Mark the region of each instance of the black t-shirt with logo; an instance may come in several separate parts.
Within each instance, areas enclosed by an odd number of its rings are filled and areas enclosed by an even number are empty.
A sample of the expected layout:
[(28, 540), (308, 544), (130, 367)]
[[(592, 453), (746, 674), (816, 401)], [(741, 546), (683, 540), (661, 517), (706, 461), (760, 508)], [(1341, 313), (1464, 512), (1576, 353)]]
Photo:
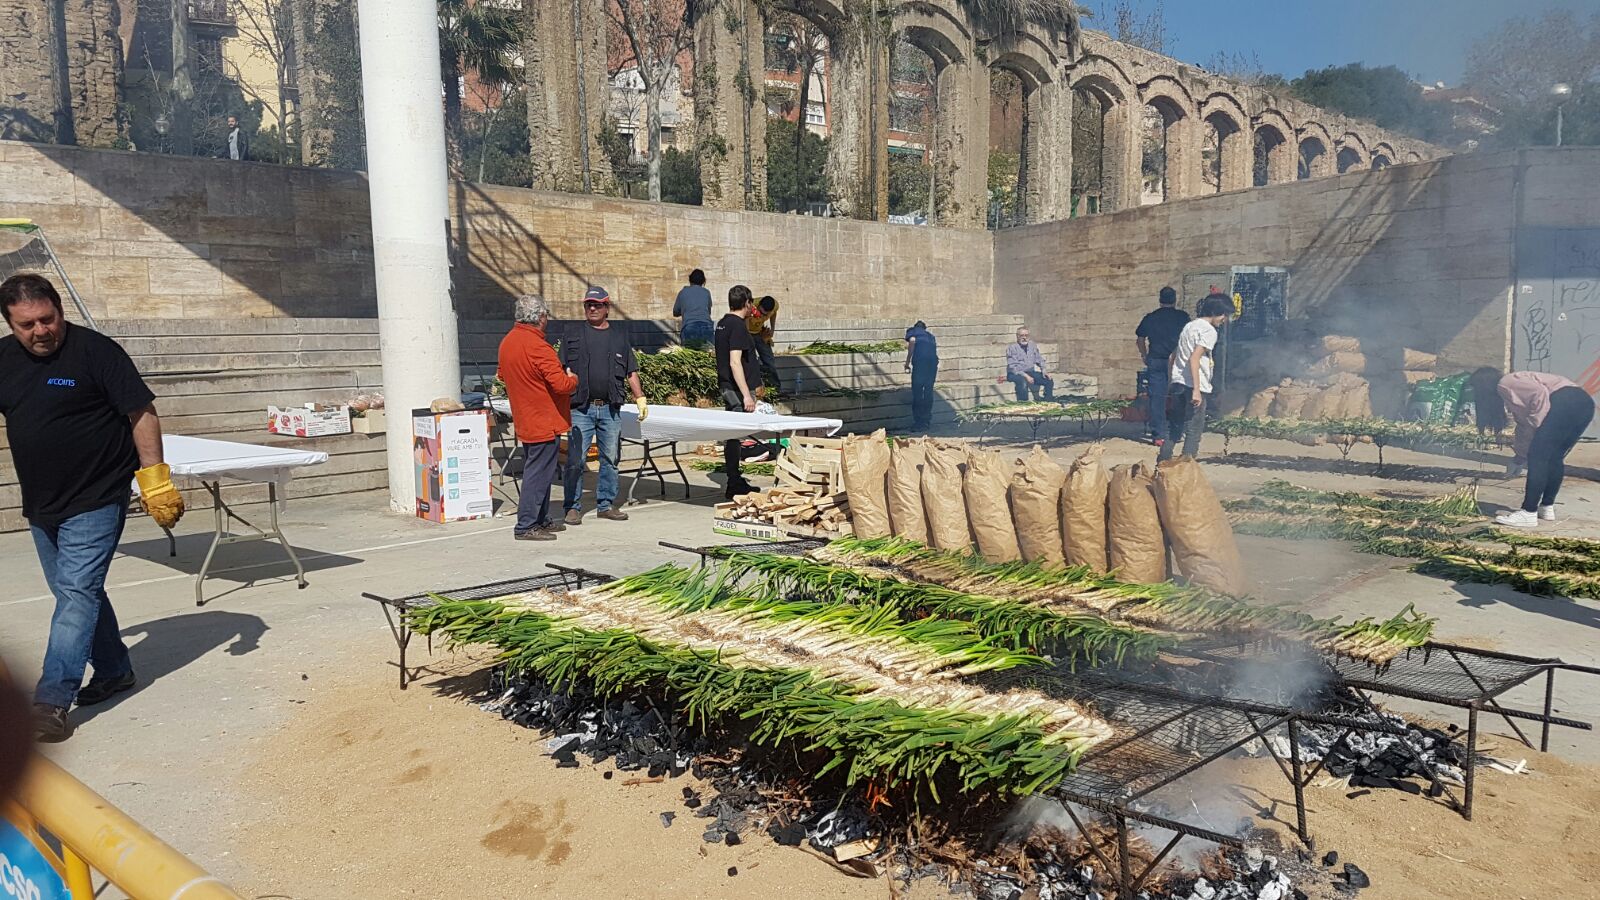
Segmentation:
[(33, 524), (54, 525), (80, 513), (129, 499), (131, 482), (139, 461), (128, 415), (152, 403), (154, 398), (125, 351), (113, 340), (93, 330), (68, 323), (59, 349), (47, 358), (33, 355), (13, 336), (0, 337), (0, 405), (21, 490), (23, 515)]
[(746, 385), (752, 393), (762, 385), (759, 361), (754, 342), (748, 330), (745, 318), (733, 313), (729, 313), (716, 323), (714, 345), (719, 385), (720, 390), (739, 392), (739, 387), (734, 378), (731, 363), (731, 351), (742, 350), (742, 364)]

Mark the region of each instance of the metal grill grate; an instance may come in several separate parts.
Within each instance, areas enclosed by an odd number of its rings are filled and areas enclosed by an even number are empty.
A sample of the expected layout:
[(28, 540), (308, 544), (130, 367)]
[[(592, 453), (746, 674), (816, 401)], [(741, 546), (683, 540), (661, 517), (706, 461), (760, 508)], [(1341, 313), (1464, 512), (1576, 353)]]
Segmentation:
[(404, 610), (432, 605), (439, 598), (462, 601), (485, 600), (538, 590), (570, 590), (614, 580), (614, 576), (577, 569), (565, 569), (557, 572), (493, 582), (472, 586), (417, 593), (399, 598), (375, 598), (386, 604)]

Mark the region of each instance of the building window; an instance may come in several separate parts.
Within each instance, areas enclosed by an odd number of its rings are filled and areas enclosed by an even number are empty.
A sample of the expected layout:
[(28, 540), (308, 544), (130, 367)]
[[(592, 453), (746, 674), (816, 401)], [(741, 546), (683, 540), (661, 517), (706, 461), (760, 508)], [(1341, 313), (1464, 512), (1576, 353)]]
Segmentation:
[(819, 102), (811, 102), (807, 104), (806, 117), (806, 124), (809, 126), (826, 126), (825, 105)]
[(194, 43), (197, 67), (200, 73), (205, 74), (221, 75), (223, 71), (223, 61), (222, 46), (220, 38), (196, 37)]

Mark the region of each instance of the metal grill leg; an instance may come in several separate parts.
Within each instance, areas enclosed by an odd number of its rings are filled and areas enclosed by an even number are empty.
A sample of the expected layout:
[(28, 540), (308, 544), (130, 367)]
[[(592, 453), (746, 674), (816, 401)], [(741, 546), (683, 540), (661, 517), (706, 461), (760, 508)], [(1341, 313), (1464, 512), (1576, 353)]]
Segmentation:
[(1464, 774), (1464, 800), (1462, 814), (1467, 821), (1471, 821), (1474, 795), (1475, 767), (1479, 707), (1475, 704), (1468, 709), (1468, 733)]
[(1304, 797), (1304, 781), (1302, 777), (1302, 763), (1298, 746), (1298, 732), (1296, 719), (1291, 718), (1287, 724), (1290, 748), (1290, 754), (1297, 823), (1297, 833), (1303, 843), (1309, 847), (1311, 842), (1308, 833)]
[(1546, 674), (1546, 686), (1543, 709), (1545, 718), (1541, 728), (1540, 752), (1548, 752), (1549, 738), (1551, 725), (1550, 718), (1552, 711), (1555, 669), (1549, 667)]
[(1115, 817), (1119, 850), (1119, 897), (1131, 897), (1133, 886), (1129, 848), (1127, 820), (1124, 816), (1119, 815)]

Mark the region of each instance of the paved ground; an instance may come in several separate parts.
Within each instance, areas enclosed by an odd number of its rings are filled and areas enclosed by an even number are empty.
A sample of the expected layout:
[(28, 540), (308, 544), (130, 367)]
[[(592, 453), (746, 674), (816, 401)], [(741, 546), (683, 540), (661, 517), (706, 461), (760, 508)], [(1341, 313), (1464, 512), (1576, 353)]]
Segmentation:
[[(697, 477), (696, 500), (635, 506), (630, 523), (587, 520), (554, 543), (513, 543), (507, 518), (439, 527), (386, 512), (382, 495), (368, 494), (290, 502), (283, 523), (308, 564), (311, 586), (298, 591), (271, 546), (245, 545), (221, 550), (211, 604), (196, 610), (190, 581), (208, 537), (209, 513), (196, 515), (182, 523), (178, 559), (167, 559), (164, 540), (147, 520), (133, 520), (112, 573), (111, 590), (143, 686), (113, 703), (74, 715), (79, 734), (48, 752), (63, 765), (220, 876), (246, 881), (233, 844), (253, 812), (236, 788), (249, 764), (309, 699), (368, 680), (376, 687), (394, 678), (390, 637), (377, 606), (359, 595), (364, 591), (395, 594), (514, 577), (556, 561), (624, 575), (683, 555), (658, 547), (656, 541), (712, 542), (708, 510), (717, 486)], [(1463, 585), (1407, 573), (1401, 560), (1356, 554), (1346, 545), (1243, 539), (1249, 565), (1267, 597), (1347, 615), (1387, 615), (1407, 602), (1440, 619), (1439, 636), (1599, 664), (1600, 602), (1530, 597), (1492, 586)], [(1482, 496), (1489, 505), (1511, 503), (1521, 484), (1503, 483), (1502, 462), (1452, 459), (1391, 450), (1384, 473), (1373, 473), (1373, 448), (1358, 447), (1352, 463), (1341, 463), (1336, 450), (1269, 441), (1235, 441), (1228, 458), (1208, 439), (1209, 471), (1221, 494), (1241, 494), (1271, 476), (1321, 488), (1442, 492), (1454, 480), (1486, 477)], [(35, 678), (52, 607), (26, 534), (0, 534), (0, 567), (9, 582), (0, 597), (0, 653), (24, 683)], [(1573, 477), (1565, 491), (1558, 533), (1600, 536), (1600, 484)], [(1573, 678), (1562, 683), (1556, 710), (1578, 718), (1600, 719), (1600, 691)], [(1551, 750), (1573, 760), (1600, 762), (1600, 737), (1558, 730)], [(1154, 457), (1149, 448), (1116, 438), (1109, 454), (1117, 461)], [(1074, 428), (1048, 444), (1064, 460), (1083, 439)], [(1579, 466), (1600, 465), (1600, 449), (1585, 445), (1578, 450)], [(337, 820), (337, 810), (306, 810), (307, 817)]]

